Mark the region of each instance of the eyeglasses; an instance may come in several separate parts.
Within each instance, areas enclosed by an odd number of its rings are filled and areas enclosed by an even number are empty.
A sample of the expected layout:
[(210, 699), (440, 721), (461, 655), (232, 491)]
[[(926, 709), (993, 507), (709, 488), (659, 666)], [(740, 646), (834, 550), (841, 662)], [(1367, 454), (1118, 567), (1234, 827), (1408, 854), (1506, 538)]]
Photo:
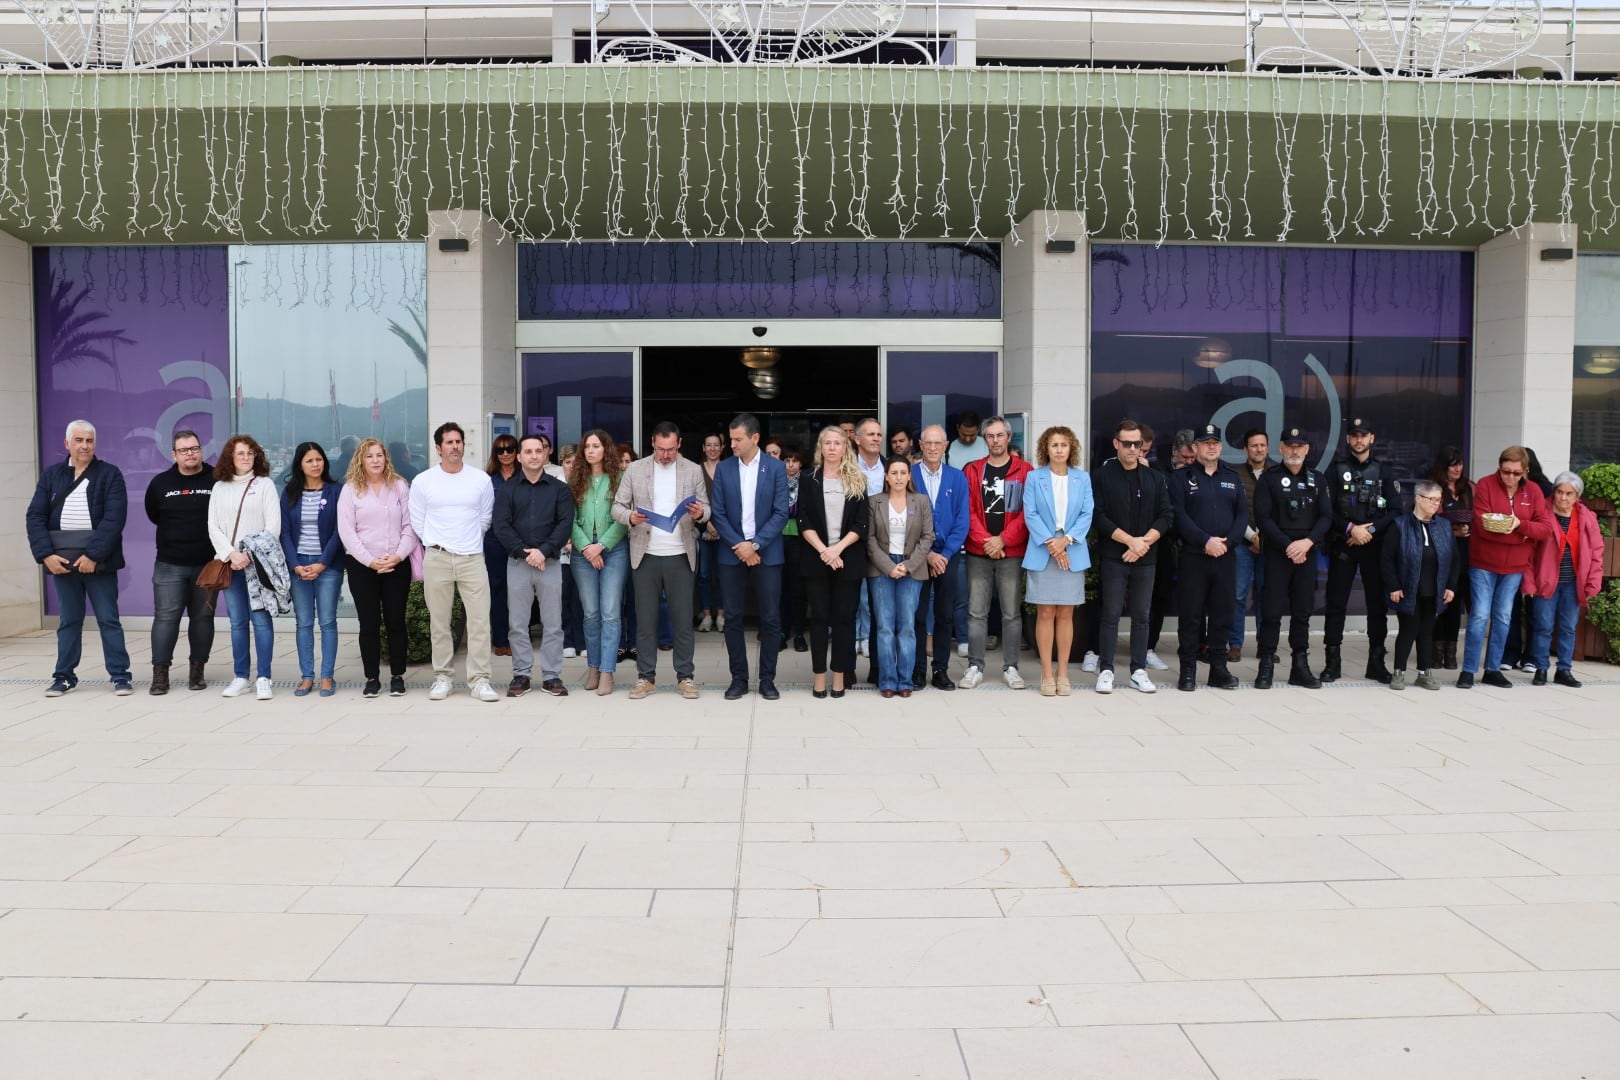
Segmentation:
[(1136, 449), (1140, 448), (1144, 445), (1144, 441), (1139, 439), (1135, 440), (1128, 440), (1116, 439), (1117, 444), (1122, 448)]
[(1415, 496), (1415, 499), (1427, 502), (1439, 502), (1443, 500), (1440, 495), (1422, 495), (1420, 494)]
[(184, 454), (201, 453), (202, 449), (200, 445), (195, 446), (177, 447), (173, 451), (178, 454)]
[(1500, 474), (1505, 477), (1522, 477), (1525, 473), (1520, 469), (1509, 469), (1504, 467), (1500, 469)]

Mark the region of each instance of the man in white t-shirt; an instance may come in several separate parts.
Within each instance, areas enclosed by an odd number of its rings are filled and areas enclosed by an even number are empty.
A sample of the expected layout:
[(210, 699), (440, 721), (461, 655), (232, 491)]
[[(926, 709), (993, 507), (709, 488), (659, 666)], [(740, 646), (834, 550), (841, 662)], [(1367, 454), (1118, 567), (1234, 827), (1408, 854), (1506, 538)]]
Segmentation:
[(491, 638), (489, 578), (483, 555), (483, 538), (493, 519), (494, 489), (488, 473), (464, 465), (465, 433), (453, 420), (440, 425), (433, 434), (441, 463), (421, 473), (411, 482), (409, 504), (412, 526), (425, 550), (423, 577), (424, 597), (430, 613), (430, 631), (435, 678), (429, 693), (430, 700), (443, 700), (452, 692), (454, 643), (451, 624), (455, 594), (460, 591), (467, 622), (466, 676), (471, 694), (480, 701), (495, 702), (501, 697), (491, 684)]
[[(623, 473), (611, 510), (613, 518), (629, 528), (631, 575), (637, 622), (637, 680), (628, 697), (639, 701), (655, 690), (659, 599), (665, 596), (674, 633), (673, 663), (678, 689), (683, 698), (694, 699), (700, 695), (695, 680), (694, 588), (698, 563), (698, 528), (710, 518), (704, 468), (680, 455), (681, 435), (677, 425), (665, 420), (653, 427), (651, 455), (634, 461)], [(647, 509), (662, 519), (673, 517), (674, 530), (662, 527), (646, 515)]]

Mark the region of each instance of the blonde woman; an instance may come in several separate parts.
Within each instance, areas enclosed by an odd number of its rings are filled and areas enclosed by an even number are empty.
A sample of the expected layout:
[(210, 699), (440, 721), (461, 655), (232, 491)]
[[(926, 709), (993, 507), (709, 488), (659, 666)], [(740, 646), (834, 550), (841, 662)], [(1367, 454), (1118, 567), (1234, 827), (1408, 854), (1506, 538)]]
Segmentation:
[(338, 533), (344, 545), (350, 591), (356, 606), (359, 625), (359, 642), (365, 679), (363, 696), (371, 698), (381, 694), (380, 671), (381, 627), (386, 621), (391, 675), (389, 696), (404, 696), (407, 658), (406, 605), (412, 574), (411, 557), (420, 545), (410, 522), (408, 483), (397, 474), (385, 445), (375, 438), (366, 438), (356, 447), (338, 502)]
[[(853, 649), (855, 606), (866, 575), (870, 508), (866, 494), (866, 484), (847, 436), (837, 427), (827, 427), (818, 435), (812, 471), (801, 477), (798, 503), (800, 536), (808, 549), (802, 559), (802, 572), (810, 608), (811, 661), (814, 674), (813, 697), (827, 697), (829, 625), (831, 629), (831, 656), (833, 665), (845, 664)], [(849, 673), (833, 667), (831, 696), (843, 697)]]

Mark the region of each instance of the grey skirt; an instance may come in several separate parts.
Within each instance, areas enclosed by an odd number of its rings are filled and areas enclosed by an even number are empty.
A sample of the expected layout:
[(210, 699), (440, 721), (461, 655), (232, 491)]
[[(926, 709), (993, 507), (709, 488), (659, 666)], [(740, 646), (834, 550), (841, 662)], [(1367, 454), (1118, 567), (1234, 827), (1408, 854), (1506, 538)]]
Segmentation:
[(1030, 603), (1040, 605), (1082, 605), (1085, 600), (1085, 572), (1060, 569), (1054, 564), (1049, 564), (1045, 570), (1028, 572), (1025, 600)]

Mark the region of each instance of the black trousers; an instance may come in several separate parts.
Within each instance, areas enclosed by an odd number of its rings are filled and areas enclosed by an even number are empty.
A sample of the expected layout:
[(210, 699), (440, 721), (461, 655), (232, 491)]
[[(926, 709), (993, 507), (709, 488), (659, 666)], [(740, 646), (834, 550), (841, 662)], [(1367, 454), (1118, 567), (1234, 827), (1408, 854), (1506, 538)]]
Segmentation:
[(1262, 599), (1262, 621), (1259, 639), (1260, 656), (1267, 657), (1277, 653), (1282, 616), (1290, 613), (1289, 641), (1291, 652), (1303, 656), (1309, 648), (1309, 621), (1314, 605), (1317, 576), (1317, 560), (1314, 548), (1303, 564), (1295, 564), (1281, 551), (1268, 550), (1264, 551), (1265, 565)]
[(1175, 599), (1181, 548), (1179, 541), (1167, 540), (1159, 545), (1153, 589), (1150, 606), (1148, 650), (1156, 650), (1159, 642), (1165, 617), (1176, 605)]
[(754, 591), (759, 628), (758, 678), (774, 682), (780, 645), (780, 606), (783, 566), (761, 564), (752, 567), (722, 561), (716, 567), (726, 622), (724, 634), (732, 680), (747, 683), (749, 675), (744, 619), (747, 592), (751, 585)]
[(926, 645), (928, 633), (932, 633), (934, 641), (932, 670), (937, 673), (948, 671), (954, 625), (954, 609), (956, 601), (956, 579), (962, 554), (958, 552), (950, 558), (946, 571), (923, 582), (915, 620), (915, 662), (911, 677), (914, 684), (925, 681), (929, 667)]
[(1330, 554), (1326, 596), (1325, 645), (1332, 647), (1341, 645), (1348, 604), (1356, 575), (1359, 570), (1366, 603), (1369, 646), (1372, 655), (1383, 655), (1388, 630), (1387, 621), (1387, 595), (1382, 580), (1381, 557), (1382, 539), (1360, 546), (1330, 547)]
[(1459, 584), (1452, 602), (1435, 619), (1434, 640), (1436, 644), (1456, 645), (1459, 637), (1464, 618), (1470, 606), (1471, 597), (1468, 579), (1469, 556), (1468, 551), (1469, 540), (1465, 538), (1454, 538), (1456, 553), (1454, 557), (1460, 569)]
[(1128, 661), (1132, 672), (1144, 668), (1149, 629), (1148, 623), (1151, 600), (1154, 590), (1156, 566), (1154, 562), (1125, 563), (1121, 560), (1104, 558), (1099, 561), (1099, 626), (1095, 649), (1098, 655), (1098, 671), (1113, 671), (1117, 647), (1118, 625), (1123, 614), (1128, 614), (1131, 623)]
[[(1232, 552), (1216, 558), (1184, 545), (1180, 558), (1178, 588), (1179, 657), (1183, 667), (1196, 664), (1203, 624), (1207, 621), (1208, 640), (1212, 643), (1228, 641), (1233, 614), (1236, 577), (1236, 559)], [(1224, 668), (1226, 663), (1224, 650), (1218, 655), (1212, 647), (1210, 656), (1212, 669)]]
[(805, 608), (807, 599), (802, 571), (802, 559), (808, 547), (800, 536), (783, 535), (784, 559), (782, 574), (781, 628), (783, 636), (799, 636), (806, 632)]
[(826, 673), (830, 654), (833, 671), (849, 674), (853, 672), (854, 628), (859, 592), (866, 582), (866, 577), (830, 571), (818, 560), (813, 564), (806, 564), (807, 574), (801, 579), (810, 609), (810, 655), (813, 673)]
[(405, 614), (411, 578), (408, 563), (402, 563), (393, 571), (382, 574), (360, 563), (351, 556), (345, 556), (350, 592), (355, 604), (359, 628), (358, 638), (365, 678), (372, 681), (380, 678), (381, 627), (386, 622), (391, 677), (403, 677), (407, 668), (407, 638)]
[(1393, 665), (1395, 670), (1405, 670), (1414, 642), (1417, 650), (1417, 667), (1419, 671), (1430, 671), (1433, 664), (1433, 633), (1435, 621), (1436, 596), (1430, 595), (1417, 597), (1414, 613), (1408, 614), (1397, 611), (1398, 630)]

